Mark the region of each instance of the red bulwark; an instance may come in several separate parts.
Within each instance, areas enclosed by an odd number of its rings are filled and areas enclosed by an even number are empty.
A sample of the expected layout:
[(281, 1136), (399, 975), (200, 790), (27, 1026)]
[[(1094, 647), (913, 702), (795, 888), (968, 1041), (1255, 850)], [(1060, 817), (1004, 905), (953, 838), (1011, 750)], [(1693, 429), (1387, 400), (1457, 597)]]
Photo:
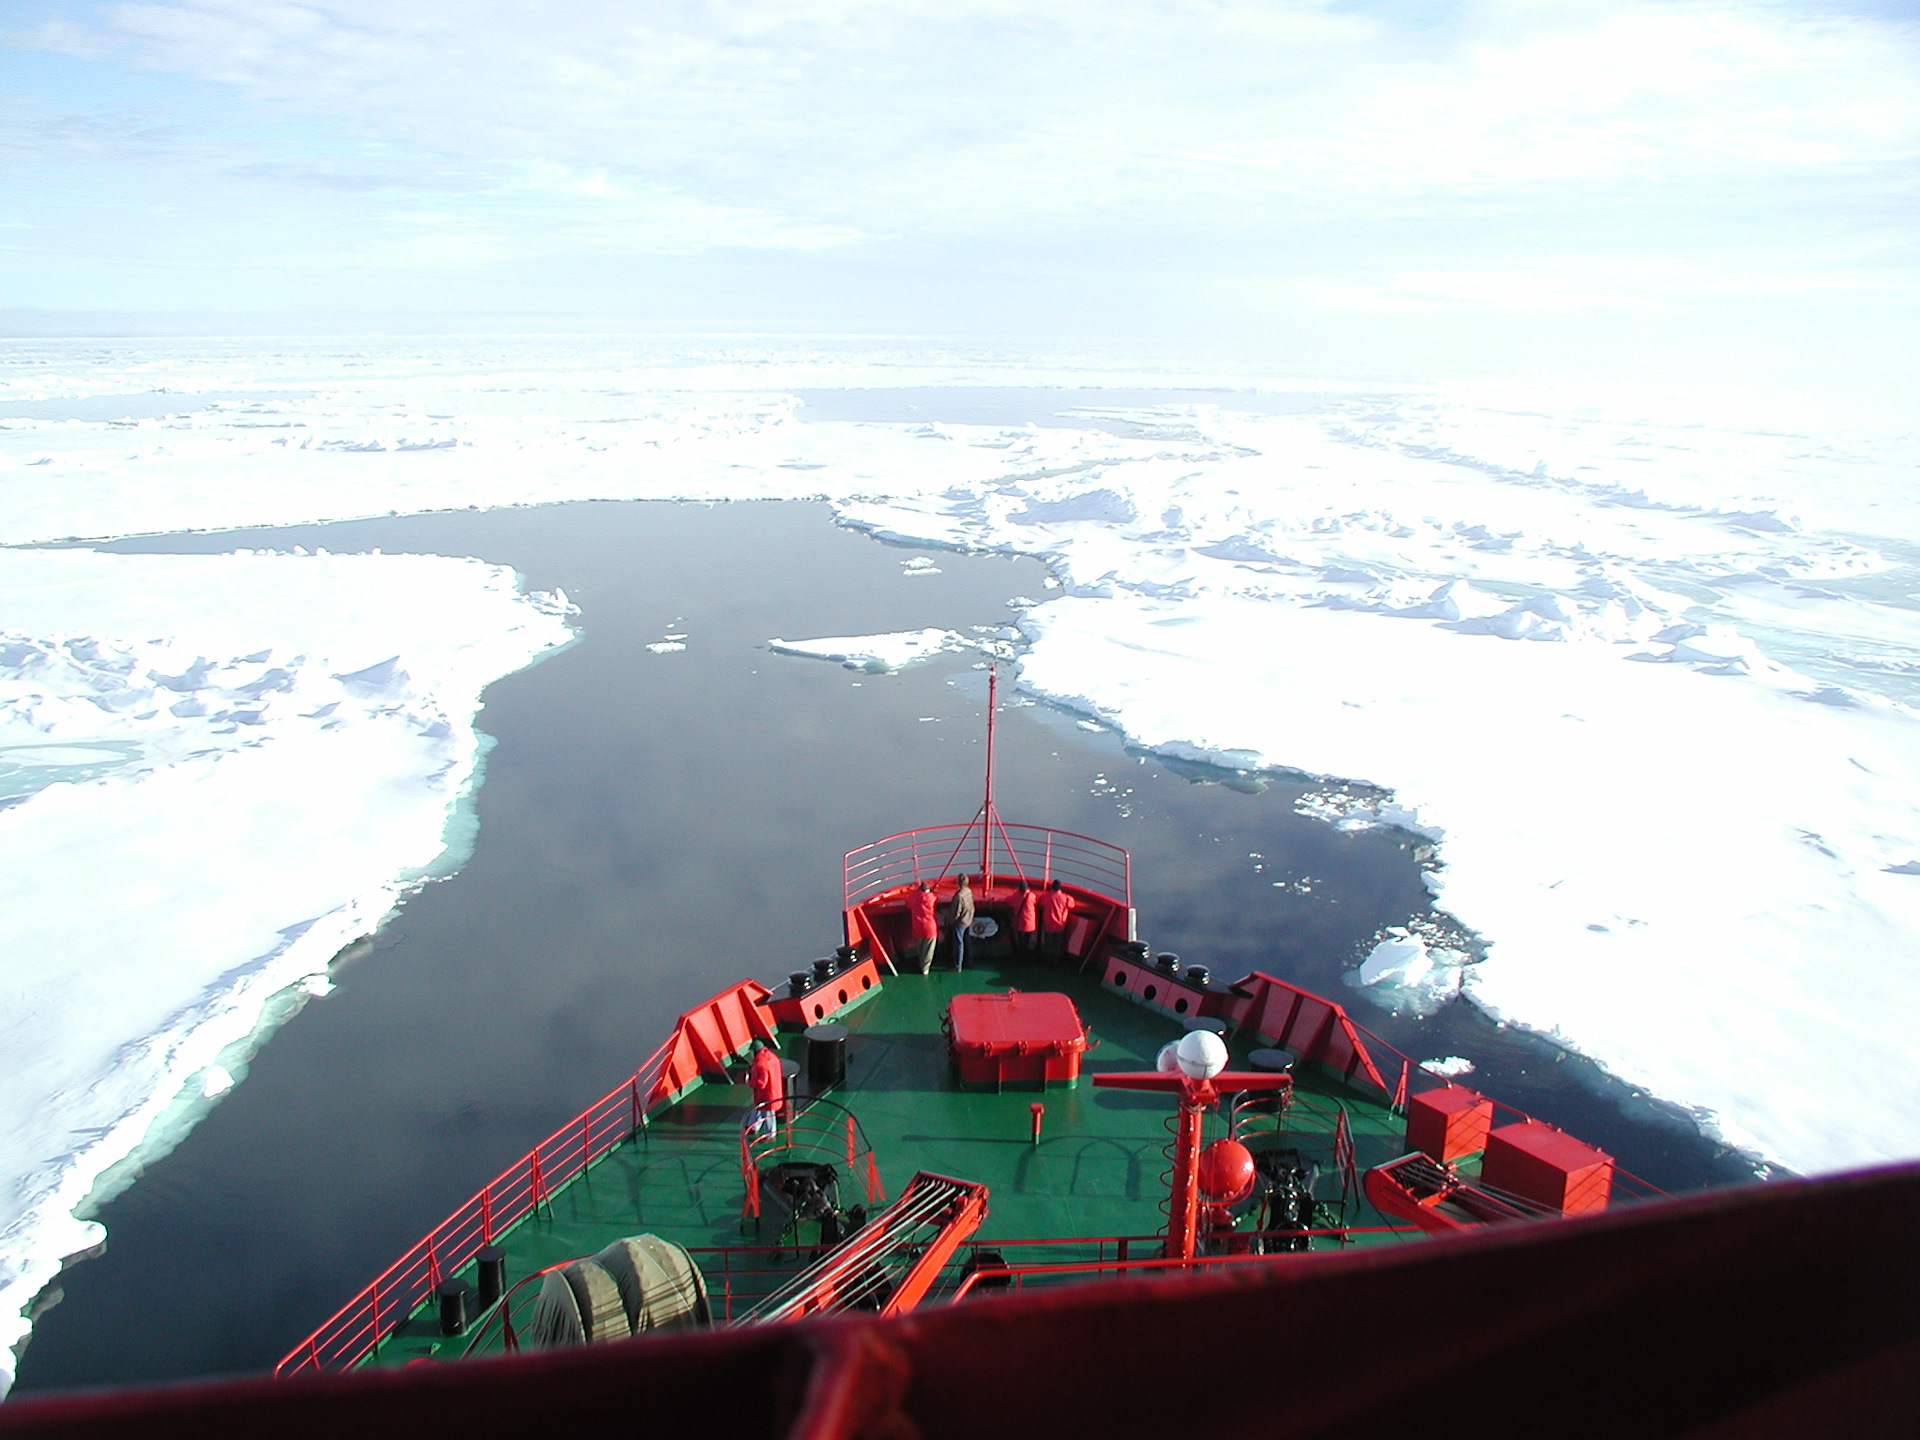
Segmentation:
[(1506, 1191), (1565, 1214), (1603, 1210), (1608, 1206), (1613, 1168), (1612, 1157), (1542, 1122), (1532, 1120), (1491, 1130), (1480, 1170), (1482, 1183), (1490, 1188)]
[(1077, 1078), (1086, 1042), (1084, 1027), (1070, 998), (1064, 994), (1011, 992), (956, 995), (948, 1010), (949, 1045), (955, 1068), (963, 1086), (1072, 1084)]
[(1407, 1105), (1406, 1143), (1409, 1150), (1418, 1150), (1443, 1163), (1485, 1150), (1494, 1112), (1493, 1102), (1464, 1087), (1451, 1085), (1412, 1096)]
[(802, 996), (794, 997), (783, 987), (779, 994), (764, 1002), (778, 1024), (790, 1028), (803, 1028), (832, 1018), (842, 1009), (858, 1001), (880, 984), (882, 978), (874, 959), (870, 955), (848, 969), (838, 971), (826, 981), (811, 982), (811, 987)]

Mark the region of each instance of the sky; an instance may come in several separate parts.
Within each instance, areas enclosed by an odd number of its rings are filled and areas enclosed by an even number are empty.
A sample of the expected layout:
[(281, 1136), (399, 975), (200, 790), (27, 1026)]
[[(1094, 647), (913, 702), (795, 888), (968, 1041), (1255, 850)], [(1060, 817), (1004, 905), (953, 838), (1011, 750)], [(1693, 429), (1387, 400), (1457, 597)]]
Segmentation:
[(656, 0), (6, 0), (0, 7), (0, 309), (18, 334), (82, 311), (327, 316), (524, 315), (655, 330), (1042, 335), (1086, 343), (1256, 352), (1305, 368), (1731, 367), (1920, 374), (1920, 1), (1663, 0)]

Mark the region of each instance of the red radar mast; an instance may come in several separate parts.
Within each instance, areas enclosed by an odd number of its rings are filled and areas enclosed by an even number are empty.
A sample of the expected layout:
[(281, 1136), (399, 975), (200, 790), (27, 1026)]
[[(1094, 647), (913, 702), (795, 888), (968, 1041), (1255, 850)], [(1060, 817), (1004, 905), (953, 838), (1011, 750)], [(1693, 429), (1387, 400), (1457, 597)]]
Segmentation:
[(1201, 1143), (1204, 1113), (1216, 1104), (1221, 1093), (1290, 1088), (1292, 1077), (1283, 1073), (1226, 1071), (1228, 1056), (1224, 1041), (1207, 1030), (1195, 1030), (1161, 1052), (1161, 1069), (1155, 1072), (1110, 1073), (1093, 1075), (1095, 1087), (1171, 1092), (1179, 1096), (1179, 1117), (1170, 1182), (1169, 1224), (1163, 1254), (1170, 1259), (1191, 1259), (1196, 1255), (1200, 1200)]

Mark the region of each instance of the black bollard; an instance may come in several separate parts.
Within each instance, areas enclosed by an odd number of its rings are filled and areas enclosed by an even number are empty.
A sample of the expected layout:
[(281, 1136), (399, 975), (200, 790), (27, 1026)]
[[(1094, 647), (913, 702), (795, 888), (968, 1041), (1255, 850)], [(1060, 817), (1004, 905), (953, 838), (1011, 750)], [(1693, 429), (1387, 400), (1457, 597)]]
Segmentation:
[(1180, 961), (1178, 955), (1170, 952), (1163, 952), (1156, 956), (1155, 961), (1156, 968), (1169, 975), (1178, 975), (1180, 968)]
[(1210, 972), (1208, 968), (1203, 966), (1194, 966), (1187, 969), (1185, 977), (1187, 982), (1195, 987), (1206, 988), (1210, 982)]
[(441, 1333), (446, 1336), (456, 1336), (464, 1333), (467, 1327), (467, 1297), (470, 1287), (466, 1280), (456, 1277), (442, 1281), (436, 1291), (439, 1309), (439, 1322)]
[(805, 1032), (807, 1043), (807, 1072), (810, 1082), (820, 1090), (844, 1083), (846, 1074), (846, 1026), (831, 1022), (810, 1025)]
[(831, 957), (817, 958), (813, 963), (813, 973), (816, 980), (824, 981), (832, 977), (835, 971), (836, 963)]
[(499, 1300), (505, 1289), (505, 1250), (497, 1244), (486, 1244), (476, 1251), (477, 1307), (482, 1313)]
[(799, 998), (805, 994), (811, 982), (811, 972), (807, 970), (801, 970), (790, 973), (788, 979), (789, 993), (792, 998)]

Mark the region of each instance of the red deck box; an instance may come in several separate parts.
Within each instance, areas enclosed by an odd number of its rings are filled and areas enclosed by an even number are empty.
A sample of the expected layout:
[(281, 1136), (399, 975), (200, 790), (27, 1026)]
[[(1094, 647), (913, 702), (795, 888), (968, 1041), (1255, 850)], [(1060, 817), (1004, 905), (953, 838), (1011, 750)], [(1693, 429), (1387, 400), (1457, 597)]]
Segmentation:
[(1494, 1114), (1494, 1102), (1464, 1087), (1451, 1085), (1410, 1096), (1407, 1107), (1406, 1144), (1409, 1150), (1421, 1151), (1443, 1164), (1485, 1150)]
[(1540, 1121), (1528, 1121), (1493, 1129), (1488, 1136), (1480, 1177), (1486, 1187), (1507, 1191), (1564, 1214), (1603, 1210), (1608, 1206), (1614, 1162), (1610, 1156)]
[(1070, 997), (1059, 993), (1010, 992), (958, 995), (951, 1001), (948, 1013), (949, 1051), (962, 1086), (999, 1089), (1010, 1084), (1042, 1089), (1048, 1085), (1070, 1085), (1078, 1079), (1081, 1056), (1086, 1048), (1086, 1033)]

